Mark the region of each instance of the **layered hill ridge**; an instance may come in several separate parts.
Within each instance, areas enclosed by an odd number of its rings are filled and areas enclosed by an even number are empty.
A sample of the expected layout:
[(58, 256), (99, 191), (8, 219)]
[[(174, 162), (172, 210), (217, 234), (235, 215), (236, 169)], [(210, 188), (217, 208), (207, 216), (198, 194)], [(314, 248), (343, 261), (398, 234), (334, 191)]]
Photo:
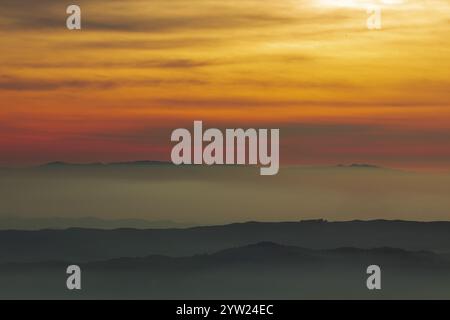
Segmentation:
[[(225, 249), (214, 253), (177, 257), (159, 255), (119, 258), (102, 261), (78, 263), (82, 271), (83, 287), (82, 291), (72, 292), (64, 288), (66, 267), (77, 261), (54, 261), (27, 263), (12, 263), (0, 264), (0, 298), (55, 298), (74, 299), (81, 298), (96, 299), (100, 298), (123, 299), (209, 299), (213, 298), (230, 299), (287, 299), (404, 298), (449, 298), (448, 283), (450, 279), (450, 260), (446, 257), (431, 252), (403, 250), (389, 247), (368, 249), (342, 248), (323, 250), (313, 250), (265, 241), (243, 246)], [(376, 292), (369, 291), (365, 286), (367, 275), (366, 270), (368, 266), (374, 264), (380, 266), (382, 273), (383, 290)]]
[(287, 246), (293, 246), (311, 249), (331, 249), (345, 247), (367, 249), (382, 247), (390, 247), (415, 251), (423, 250), (446, 253), (450, 252), (450, 222), (418, 222), (377, 220), (367, 221), (327, 222), (322, 220), (295, 222), (253, 222), (179, 229), (119, 229), (109, 230), (74, 228), (63, 230), (22, 231), (18, 230), (0, 231), (0, 262), (33, 262), (53, 260), (96, 261), (127, 257), (142, 257), (152, 254), (172, 256), (185, 256), (215, 252), (234, 247), (240, 247), (256, 243), (265, 243), (269, 248), (271, 242)]

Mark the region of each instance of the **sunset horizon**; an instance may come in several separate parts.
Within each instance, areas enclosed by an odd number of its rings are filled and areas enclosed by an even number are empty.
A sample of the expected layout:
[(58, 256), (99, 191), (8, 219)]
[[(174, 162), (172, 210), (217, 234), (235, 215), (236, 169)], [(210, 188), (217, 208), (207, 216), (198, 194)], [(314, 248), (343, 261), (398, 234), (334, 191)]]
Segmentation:
[[(418, 300), (450, 300), (450, 0), (73, 0), (0, 0), (0, 247), (0, 300), (142, 300), (121, 309), (121, 301), (98, 309), (113, 311), (115, 317), (129, 317), (142, 306), (141, 314), (162, 319), (226, 319), (230, 318), (289, 319), (306, 315), (309, 304), (312, 314), (328, 310), (332, 319), (341, 311), (346, 318), (352, 312), (362, 318), (368, 312), (382, 318), (391, 313), (382, 308), (386, 300), (401, 300), (400, 311), (415, 310)], [(86, 316), (81, 302), (54, 314)], [(30, 309), (14, 303), (13, 311), (30, 310), (36, 317), (36, 303)], [(361, 313), (345, 300), (357, 300)], [(426, 305), (428, 317), (438, 304)], [(43, 315), (54, 309), (47, 304)], [(384, 300), (368, 304), (364, 300)]]
[(125, 7), (118, 1), (105, 3), (100, 0), (78, 1), (84, 10), (81, 30), (69, 31), (65, 28), (65, 6), (56, 2), (46, 1), (35, 10), (28, 10), (8, 0), (0, 16), (0, 33), (5, 42), (0, 58), (4, 62), (0, 74), (0, 131), (1, 165), (22, 165), (44, 163), (58, 160), (70, 162), (110, 162), (143, 159), (170, 159), (170, 133), (176, 128), (191, 128), (194, 120), (203, 120), (208, 127), (227, 128), (280, 128), (280, 164), (317, 165), (347, 163), (373, 163), (381, 166), (420, 170), (441, 171), (450, 170), (450, 151), (448, 147), (450, 119), (448, 72), (450, 68), (448, 26), (449, 3), (445, 1), (382, 1), (382, 29), (369, 31), (365, 25), (368, 18), (365, 1), (233, 1), (229, 2), (198, 0), (188, 4), (182, 1), (128, 1)]

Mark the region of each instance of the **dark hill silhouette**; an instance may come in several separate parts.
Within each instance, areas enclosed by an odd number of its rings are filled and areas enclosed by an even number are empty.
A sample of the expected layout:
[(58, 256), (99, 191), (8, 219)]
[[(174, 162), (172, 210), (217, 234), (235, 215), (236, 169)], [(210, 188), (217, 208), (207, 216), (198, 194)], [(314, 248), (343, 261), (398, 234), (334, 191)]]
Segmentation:
[[(70, 292), (64, 289), (66, 266), (75, 262), (12, 263), (0, 265), (0, 298), (122, 298), (182, 299), (213, 298), (252, 299), (351, 298), (450, 298), (448, 283), (450, 279), (450, 259), (431, 252), (416, 252), (392, 248), (359, 249), (355, 248), (341, 248), (329, 250), (314, 250), (290, 246), (285, 246), (270, 242), (261, 242), (245, 246), (226, 249), (215, 253), (180, 257), (171, 257), (156, 255), (138, 258), (123, 258), (79, 264), (82, 270), (83, 280), (83, 290), (79, 292)], [(370, 264), (377, 264), (382, 268), (383, 290), (378, 292), (371, 292), (365, 287), (366, 269)]]
[(450, 261), (447, 257), (428, 251), (410, 251), (396, 248), (386, 247), (369, 249), (349, 248), (340, 248), (324, 250), (315, 250), (292, 246), (287, 246), (265, 241), (240, 247), (225, 249), (214, 253), (180, 257), (169, 257), (161, 255), (154, 255), (138, 258), (122, 258), (90, 263), (86, 263), (89, 266), (106, 267), (110, 268), (118, 265), (136, 269), (142, 268), (146, 269), (153, 266), (166, 270), (166, 265), (183, 266), (183, 270), (190, 269), (185, 266), (192, 262), (195, 266), (202, 265), (209, 267), (242, 264), (252, 264), (262, 266), (275, 266), (294, 267), (307, 264), (325, 264), (330, 263), (346, 265), (356, 264), (379, 263), (385, 265), (396, 265), (400, 266), (407, 265), (411, 268), (427, 266), (440, 267), (450, 267)]
[(426, 250), (440, 252), (450, 252), (450, 222), (417, 222), (376, 220), (372, 221), (327, 222), (322, 220), (270, 223), (250, 222), (218, 226), (198, 227), (183, 229), (151, 229), (145, 230), (127, 229), (104, 230), (75, 228), (64, 230), (12, 231), (0, 231), (0, 262), (27, 262), (56, 260), (94, 261), (125, 257), (139, 257), (155, 254), (179, 256), (209, 253), (229, 248), (265, 241), (275, 242), (284, 245), (298, 246), (313, 249), (331, 249), (341, 247), (367, 248), (384, 247), (394, 247), (406, 250)]

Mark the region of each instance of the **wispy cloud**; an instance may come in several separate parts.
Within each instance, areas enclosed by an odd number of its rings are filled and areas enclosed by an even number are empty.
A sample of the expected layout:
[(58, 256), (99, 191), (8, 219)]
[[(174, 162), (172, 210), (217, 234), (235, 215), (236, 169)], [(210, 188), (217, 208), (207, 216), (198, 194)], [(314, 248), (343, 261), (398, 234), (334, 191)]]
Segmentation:
[(136, 80), (127, 79), (103, 80), (75, 80), (48, 79), (30, 78), (19, 78), (7, 76), (0, 77), (0, 90), (25, 91), (42, 91), (55, 90), (63, 88), (78, 89), (96, 89), (105, 90), (119, 87), (148, 86), (174, 85), (189, 84), (201, 85), (206, 83), (196, 79), (169, 79), (151, 78)]
[[(393, 158), (406, 163), (440, 163), (450, 159), (442, 146), (448, 145), (450, 121), (449, 71), (450, 65), (448, 28), (449, 2), (442, 0), (411, 0), (383, 7), (381, 31), (369, 31), (366, 26), (367, 14), (360, 1), (345, 1), (359, 5), (336, 6), (336, 1), (300, 0), (296, 1), (226, 0), (78, 0), (82, 10), (82, 30), (72, 32), (65, 28), (67, 2), (56, 0), (0, 0), (0, 35), (2, 39), (0, 85), (1, 96), (0, 117), (10, 124), (1, 128), (0, 148), (8, 146), (11, 159), (20, 159), (20, 153), (12, 145), (24, 148), (30, 145), (26, 140), (34, 135), (46, 143), (46, 150), (57, 150), (74, 157), (73, 150), (101, 150), (117, 159), (131, 149), (138, 158), (145, 158), (146, 141), (151, 141), (152, 149), (167, 150), (167, 134), (171, 129), (191, 124), (192, 120), (201, 119), (218, 126), (261, 126), (282, 128), (284, 153), (291, 162), (351, 161), (355, 157), (370, 162), (371, 157), (385, 163)], [(430, 150), (428, 159), (419, 149)]]

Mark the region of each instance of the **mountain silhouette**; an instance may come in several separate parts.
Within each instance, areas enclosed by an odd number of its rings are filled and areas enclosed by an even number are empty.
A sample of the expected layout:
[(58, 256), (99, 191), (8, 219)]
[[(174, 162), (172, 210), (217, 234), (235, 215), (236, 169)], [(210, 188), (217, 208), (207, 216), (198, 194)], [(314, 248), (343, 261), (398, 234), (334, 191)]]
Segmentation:
[[(106, 261), (79, 263), (83, 277), (83, 290), (76, 292), (70, 292), (64, 288), (65, 279), (64, 272), (67, 266), (77, 262), (71, 261), (56, 261), (33, 263), (10, 263), (0, 265), (0, 298), (32, 298), (36, 296), (43, 298), (101, 298), (200, 299), (220, 298), (225, 299), (303, 299), (316, 298), (327, 299), (364, 298), (450, 298), (448, 283), (450, 279), (450, 259), (435, 253), (422, 251), (418, 252), (386, 247), (373, 249), (341, 248), (326, 250), (314, 250), (291, 246), (286, 246), (266, 241), (239, 247), (230, 248), (213, 253), (179, 257), (172, 257), (157, 255), (111, 259)], [(371, 292), (365, 286), (367, 267), (373, 264), (379, 265), (383, 273), (383, 291)]]
[(151, 254), (174, 256), (182, 256), (215, 252), (225, 249), (266, 241), (278, 243), (287, 246), (296, 246), (311, 249), (332, 249), (342, 247), (364, 248), (368, 249), (378, 247), (392, 247), (408, 250), (424, 250), (446, 253), (450, 252), (450, 222), (420, 222), (376, 220), (370, 221), (329, 222), (321, 220), (271, 223), (267, 222), (253, 222), (214, 226), (197, 227), (181, 229), (119, 229), (109, 230), (74, 228), (63, 230), (39, 230), (35, 231), (13, 230), (0, 230), (0, 262), (32, 262), (54, 260), (92, 261), (126, 257), (142, 257)]
[(141, 161), (118, 162), (102, 163), (104, 162), (84, 163), (71, 163), (60, 161), (55, 161), (43, 164), (37, 167), (40, 168), (64, 168), (77, 167), (81, 168), (98, 167), (103, 167), (126, 166), (145, 166), (172, 165), (172, 163), (167, 161), (145, 160), (139, 160)]

